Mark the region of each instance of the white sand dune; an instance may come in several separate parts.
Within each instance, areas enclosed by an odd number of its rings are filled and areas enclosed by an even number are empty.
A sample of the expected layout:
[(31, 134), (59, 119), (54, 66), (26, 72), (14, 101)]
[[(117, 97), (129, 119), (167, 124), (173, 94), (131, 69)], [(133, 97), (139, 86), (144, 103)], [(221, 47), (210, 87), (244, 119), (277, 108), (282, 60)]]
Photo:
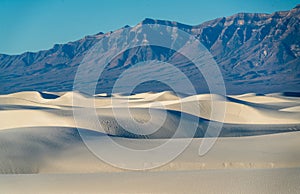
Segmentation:
[(300, 106), (294, 106), (292, 107), (280, 109), (280, 111), (291, 112), (300, 112)]
[[(0, 176), (0, 193), (30, 193), (31, 189), (17, 190), (27, 184), (41, 193), (67, 192), (71, 185), (75, 185), (71, 193), (100, 193), (96, 191), (108, 193), (116, 193), (120, 191), (127, 193), (143, 191), (151, 193), (164, 190), (168, 193), (181, 193), (187, 189), (194, 193), (212, 193), (221, 192), (214, 184), (223, 184), (225, 193), (238, 192), (245, 188), (248, 193), (268, 191), (266, 186), (257, 188), (254, 183), (274, 185), (284, 182), (289, 182), (289, 186), (279, 188), (284, 194), (287, 188), (292, 192), (297, 191), (300, 165), (299, 145), (300, 139), (300, 98), (275, 94), (262, 96), (254, 94), (224, 96), (209, 94), (202, 94), (194, 96), (177, 95), (171, 92), (145, 93), (128, 96), (122, 94), (89, 96), (76, 92), (20, 92), (14, 94), (0, 95), (0, 174), (40, 174), (27, 176), (24, 183), (24, 176), (16, 177), (12, 175)], [(138, 149), (150, 149), (162, 144), (166, 139), (172, 137), (176, 131), (180, 119), (187, 123), (194, 122), (198, 126), (195, 134), (190, 134), (189, 129), (184, 128), (173, 139), (180, 144), (188, 137), (195, 137), (185, 151), (174, 160), (161, 167), (145, 172), (126, 172), (122, 169), (114, 167), (98, 159), (85, 145), (81, 138), (80, 133), (85, 133), (97, 140), (97, 146), (106, 147), (105, 139), (101, 140), (108, 133), (114, 141), (126, 147)], [(223, 128), (215, 145), (206, 155), (199, 157), (198, 150), (210, 121), (215, 122), (223, 122)], [(95, 111), (102, 127), (91, 125), (89, 121), (84, 119), (79, 123), (74, 121), (72, 105), (76, 109), (88, 108), (95, 106)], [(226, 109), (224, 120), (214, 120), (212, 113), (212, 103), (217, 107), (226, 104)], [(149, 126), (159, 129), (152, 133), (147, 127), (141, 128), (127, 121), (132, 118), (139, 123), (151, 122)], [(116, 117), (132, 129), (129, 132), (117, 122), (114, 110), (118, 113)], [(111, 187), (112, 182), (126, 189), (118, 190)], [(76, 189), (81, 180), (84, 188)], [(195, 111), (196, 106), (200, 106), (200, 112)], [(166, 112), (166, 119), (159, 125)], [(20, 185), (11, 190), (12, 184)], [(129, 105), (130, 115), (125, 113)], [(269, 179), (274, 176), (278, 177), (274, 181)], [(121, 184), (123, 179), (131, 181)], [(95, 184), (96, 180), (102, 181), (99, 185)], [(232, 182), (237, 182), (233, 186), (229, 187)], [(138, 135), (134, 133), (143, 133), (147, 135)], [(52, 185), (60, 185), (57, 189)], [(128, 162), (135, 159), (127, 158)], [(165, 184), (165, 179), (171, 180)], [(73, 175), (63, 175), (65, 173)], [(45, 186), (40, 186), (39, 182)]]
[[(21, 128), (1, 131), (0, 141), (1, 145), (0, 153), (1, 157), (0, 168), (0, 172), (5, 174), (60, 173), (123, 172), (124, 170), (111, 166), (100, 160), (89, 151), (82, 140), (77, 130), (73, 128), (53, 127), (34, 127), (30, 128)], [(202, 140), (202, 138), (197, 138), (192, 141), (190, 145), (181, 155), (171, 162), (159, 168), (156, 168), (150, 171), (177, 171), (192, 170), (215, 169), (240, 169), (273, 168), (283, 168), (300, 167), (299, 143), (300, 139), (300, 132), (291, 132), (260, 136), (232, 138), (219, 138), (211, 151), (203, 157), (199, 157), (197, 153)], [(143, 149), (148, 149), (156, 146), (165, 141), (162, 139), (149, 139), (151, 140), (111, 137), (118, 143), (127, 147)], [(99, 147), (106, 147), (106, 141), (101, 139), (103, 134), (85, 130), (84, 132), (96, 136), (95, 140)], [(175, 140), (179, 143), (184, 140), (180, 138)]]
[[(285, 106), (279, 101), (278, 106), (274, 105), (268, 106), (260, 101), (261, 96), (257, 96), (257, 101), (253, 100), (249, 101), (248, 96), (244, 97), (224, 97), (217, 95), (212, 95), (206, 94), (181, 98), (169, 92), (139, 94), (127, 97), (125, 96), (111, 97), (99, 97), (93, 98), (77, 92), (70, 92), (60, 93), (60, 97), (58, 93), (51, 95), (58, 95), (53, 99), (43, 98), (39, 92), (22, 92), (19, 93), (0, 96), (0, 104), (3, 111), (0, 111), (1, 123), (0, 130), (14, 128), (28, 127), (49, 126), (76, 127), (73, 117), (73, 98), (84, 103), (76, 104), (76, 106), (95, 106), (99, 116), (111, 120), (115, 117), (112, 111), (112, 107), (121, 111), (128, 106), (136, 113), (137, 120), (143, 120), (147, 121), (149, 118), (149, 108), (158, 113), (167, 110), (171, 118), (166, 120), (170, 122), (164, 128), (173, 128), (172, 123), (176, 123), (180, 115), (185, 113), (198, 117), (201, 119), (212, 120), (212, 115), (211, 107), (213, 102), (216, 107), (226, 105), (226, 110), (224, 120), (214, 120), (225, 124), (256, 125), (284, 125), (288, 124), (292, 125), (296, 125), (300, 124), (300, 113), (297, 111), (300, 104), (299, 98), (293, 98), (293, 107), (289, 104)], [(194, 111), (195, 105), (199, 106), (200, 112)], [(88, 129), (98, 131), (98, 128), (89, 127)], [(159, 114), (153, 116), (159, 118)], [(270, 97), (264, 96), (264, 99)], [(87, 126), (78, 126), (84, 128)]]

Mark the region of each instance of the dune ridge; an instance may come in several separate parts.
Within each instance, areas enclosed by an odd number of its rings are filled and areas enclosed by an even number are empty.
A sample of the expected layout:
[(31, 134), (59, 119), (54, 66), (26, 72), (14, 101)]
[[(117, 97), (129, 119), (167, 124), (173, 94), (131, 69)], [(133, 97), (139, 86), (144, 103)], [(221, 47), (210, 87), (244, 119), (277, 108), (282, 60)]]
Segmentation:
[[(122, 94), (89, 96), (78, 92), (21, 92), (13, 94), (0, 95), (0, 117), (1, 121), (0, 128), (0, 174), (69, 173), (121, 172), (125, 171), (109, 165), (100, 160), (88, 150), (78, 132), (86, 134), (95, 139), (101, 139), (104, 135), (109, 134), (113, 140), (128, 147), (143, 149), (149, 149), (161, 144), (168, 138), (173, 137), (180, 119), (196, 122), (198, 126), (193, 140), (189, 147), (175, 160), (163, 166), (151, 171), (176, 171), (218, 169), (247, 169), (300, 168), (300, 162), (298, 144), (300, 140), (300, 98), (281, 95), (259, 95), (253, 94), (222, 96), (213, 94), (201, 94), (193, 96), (183, 95), (177, 95), (171, 92), (149, 93), (134, 94), (129, 96)], [(225, 103), (226, 109), (223, 127), (216, 145), (208, 154), (203, 157), (196, 155), (211, 118), (211, 105), (213, 101), (218, 107), (218, 103)], [(126, 121), (132, 117), (138, 122), (143, 123), (151, 120), (151, 126), (159, 122), (164, 112), (167, 116), (166, 119), (156, 132), (144, 135), (137, 135), (131, 131), (129, 132), (115, 121), (113, 110), (119, 112), (119, 119)], [(88, 121), (75, 123), (73, 116), (73, 109), (88, 108), (83, 105), (94, 105), (101, 124), (101, 129), (91, 126)], [(182, 129), (182, 133), (177, 134), (176, 139), (179, 143), (189, 136), (188, 129)], [(135, 132), (147, 132), (147, 128), (141, 129), (127, 123)], [(195, 104), (200, 106), (200, 113), (191, 110)], [(74, 99), (84, 102), (73, 107)], [(122, 114), (129, 107), (130, 115)], [(210, 122), (221, 122), (216, 119)], [(104, 142), (98, 146), (105, 146)], [(182, 106), (188, 107), (182, 110)]]

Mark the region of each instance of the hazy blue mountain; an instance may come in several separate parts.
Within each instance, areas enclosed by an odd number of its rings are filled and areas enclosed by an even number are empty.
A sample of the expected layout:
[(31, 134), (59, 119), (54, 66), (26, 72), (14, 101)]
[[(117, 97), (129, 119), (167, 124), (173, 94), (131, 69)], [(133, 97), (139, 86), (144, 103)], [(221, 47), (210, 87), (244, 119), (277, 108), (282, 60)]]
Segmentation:
[[(291, 91), (300, 92), (300, 5), (291, 10), (276, 12), (272, 14), (242, 13), (209, 21), (196, 26), (192, 26), (174, 22), (160, 20), (146, 19), (140, 23), (145, 24), (162, 24), (171, 26), (175, 26), (193, 35), (200, 40), (207, 49), (211, 52), (219, 66), (224, 77), (228, 93), (238, 93), (251, 92), (262, 93)], [(55, 91), (61, 91), (72, 90), (74, 77), (78, 66), (89, 49), (105, 36), (109, 36), (111, 32), (105, 34), (101, 33), (95, 35), (83, 37), (85, 38), (65, 44), (56, 44), (53, 48), (35, 53), (27, 52), (20, 55), (0, 55), (0, 94), (8, 93), (26, 90)], [(139, 48), (131, 50), (122, 54), (109, 65), (106, 70), (108, 76), (99, 80), (97, 88), (97, 92), (110, 92), (112, 86), (119, 73), (131, 65), (139, 61), (154, 59), (161, 60), (169, 60), (174, 53), (157, 47), (150, 47), (146, 48)], [(198, 92), (207, 92), (207, 88), (201, 75), (196, 75), (189, 64), (180, 64), (197, 86)], [(152, 91), (160, 91), (168, 88), (148, 85), (147, 87), (140, 87), (137, 91), (151, 90)], [(131, 27), (126, 26), (120, 31)]]

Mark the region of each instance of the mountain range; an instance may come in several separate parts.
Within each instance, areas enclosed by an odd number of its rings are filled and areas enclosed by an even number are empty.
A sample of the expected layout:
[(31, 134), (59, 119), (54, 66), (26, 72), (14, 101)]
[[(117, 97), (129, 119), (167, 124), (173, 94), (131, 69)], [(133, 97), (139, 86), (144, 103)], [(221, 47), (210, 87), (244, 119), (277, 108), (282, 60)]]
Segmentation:
[[(232, 16), (214, 19), (195, 26), (188, 25), (174, 22), (147, 18), (139, 24), (160, 24), (178, 28), (185, 31), (198, 39), (210, 52), (217, 63), (224, 77), (227, 93), (232, 94), (251, 92), (259, 93), (282, 92), (300, 92), (300, 4), (294, 8), (288, 11), (279, 11), (271, 14), (257, 13), (239, 13)], [(48, 91), (72, 91), (74, 78), (79, 65), (88, 51), (100, 40), (104, 37), (109, 37), (112, 32), (107, 33), (100, 33), (82, 38), (82, 39), (64, 44), (55, 44), (53, 48), (37, 52), (28, 52), (18, 55), (12, 55), (0, 54), (0, 93), (3, 94), (27, 90)], [(113, 62), (117, 64), (109, 66), (107, 79), (99, 80), (96, 93), (110, 92), (114, 81), (117, 79), (118, 72), (122, 71), (127, 67), (139, 61), (148, 60), (159, 60), (171, 58), (170, 53), (155, 47), (150, 47), (146, 49), (136, 49), (118, 56), (118, 58)], [(191, 78), (194, 79), (197, 86), (197, 92), (207, 92), (207, 87), (201, 82), (206, 82), (200, 76)], [(153, 91), (160, 91), (165, 90), (164, 86), (158, 87), (154, 87), (148, 86), (146, 90)], [(194, 70), (189, 68), (188, 63), (185, 67), (188, 73), (192, 75)], [(126, 26), (118, 30), (120, 31), (134, 27)], [(145, 93), (145, 87), (140, 91)]]

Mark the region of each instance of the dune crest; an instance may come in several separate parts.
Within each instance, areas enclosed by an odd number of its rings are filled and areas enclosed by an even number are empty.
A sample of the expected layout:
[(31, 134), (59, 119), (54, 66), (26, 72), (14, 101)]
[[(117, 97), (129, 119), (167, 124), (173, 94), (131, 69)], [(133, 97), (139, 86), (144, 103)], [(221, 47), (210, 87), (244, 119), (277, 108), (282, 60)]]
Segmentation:
[[(195, 137), (188, 149), (176, 160), (153, 171), (174, 171), (212, 169), (265, 168), (283, 168), (300, 166), (300, 158), (295, 158), (298, 149), (297, 144), (300, 140), (300, 98), (276, 95), (264, 96), (253, 94), (223, 96), (212, 94), (201, 94), (193, 96), (177, 95), (171, 92), (152, 93), (152, 92), (136, 94), (128, 96), (121, 94), (89, 96), (78, 92), (21, 92), (0, 96), (0, 117), (1, 121), (0, 130), (0, 157), (0, 173), (75, 173), (98, 172), (115, 172), (120, 170), (100, 161), (86, 148), (77, 128), (82, 132), (94, 138), (100, 138), (108, 133), (116, 142), (127, 146), (142, 149), (149, 149), (161, 144), (166, 138), (174, 138), (179, 143), (183, 141), (185, 137)], [(207, 129), (209, 122), (220, 122), (216, 120), (211, 120), (212, 102), (217, 107), (222, 104), (226, 105), (225, 118), (218, 142), (212, 152), (202, 159), (197, 156), (197, 150)], [(91, 126), (89, 120), (75, 123), (73, 115), (74, 109), (94, 108), (102, 128)], [(194, 134), (190, 134), (190, 129), (184, 128), (174, 136), (180, 119), (187, 123), (198, 126)], [(140, 124), (151, 123), (148, 127), (141, 127), (133, 122), (127, 122), (131, 119)], [(129, 131), (120, 124), (121, 119), (131, 130)], [(151, 132), (149, 126), (157, 126), (157, 131)], [(193, 110), (196, 105), (200, 107), (199, 113)], [(15, 157), (25, 158), (26, 161), (15, 160)], [(168, 115), (160, 126), (164, 114)], [(123, 112), (129, 108), (130, 115)], [(225, 160), (222, 153), (228, 153)], [(273, 155), (274, 150), (281, 154)], [(239, 145), (239, 150), (235, 149), (235, 145)], [(291, 157), (279, 157), (283, 154)], [(268, 153), (261, 157), (261, 152)], [(118, 112), (117, 119), (114, 111)], [(265, 144), (266, 141), (275, 143)], [(228, 152), (224, 149), (232, 150)], [(293, 158), (292, 162), (289, 158)]]

